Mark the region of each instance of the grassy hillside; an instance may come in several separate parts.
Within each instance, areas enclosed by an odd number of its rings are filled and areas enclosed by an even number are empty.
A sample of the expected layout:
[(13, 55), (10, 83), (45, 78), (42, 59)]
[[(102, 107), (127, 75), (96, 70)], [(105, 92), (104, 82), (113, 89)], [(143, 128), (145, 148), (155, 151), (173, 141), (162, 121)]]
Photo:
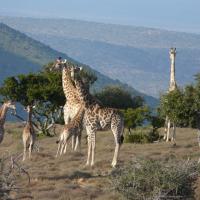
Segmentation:
[[(22, 73), (34, 72), (40, 70), (43, 65), (51, 61), (55, 60), (58, 56), (62, 56), (62, 57), (72, 61), (77, 62), (71, 58), (66, 55), (51, 48), (19, 32), (13, 29), (2, 23), (0, 23), (0, 71), (1, 69), (0, 77), (2, 82), (6, 77), (16, 75)], [(152, 105), (156, 103), (156, 99), (145, 95), (135, 90), (127, 85), (122, 83), (119, 81), (109, 78), (94, 70), (92, 71), (98, 76), (98, 81), (94, 85), (93, 89), (97, 91), (106, 86), (107, 85), (119, 85), (131, 91), (133, 95), (142, 95), (147, 99), (148, 103)], [(83, 65), (91, 70), (93, 70), (89, 66)]]
[(138, 90), (153, 96), (159, 96), (159, 93), (167, 90), (169, 79), (169, 66), (170, 64), (168, 51), (171, 46), (176, 46), (178, 51), (176, 66), (176, 72), (178, 85), (184, 85), (190, 83), (193, 79), (193, 75), (199, 72), (200, 60), (199, 61), (200, 45), (200, 35), (194, 34), (140, 27), (115, 25), (64, 19), (41, 19), (0, 17), (0, 20), (17, 29), (26, 33), (32, 37), (45, 43), (60, 51), (65, 53), (78, 60), (89, 65), (93, 68), (107, 76), (127, 83)]

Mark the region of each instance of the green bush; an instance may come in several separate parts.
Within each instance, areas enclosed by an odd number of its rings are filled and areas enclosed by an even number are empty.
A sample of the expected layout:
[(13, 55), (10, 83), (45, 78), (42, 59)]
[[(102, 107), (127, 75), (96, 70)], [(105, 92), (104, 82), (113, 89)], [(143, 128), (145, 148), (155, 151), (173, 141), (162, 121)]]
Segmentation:
[(125, 143), (141, 143), (139, 144), (146, 143), (151, 143), (158, 140), (159, 138), (159, 134), (157, 130), (155, 131), (152, 129), (148, 128), (144, 128), (142, 129), (138, 129), (134, 130), (131, 134), (125, 134)]
[(177, 160), (160, 161), (150, 160), (140, 160), (131, 163), (127, 166), (114, 170), (111, 176), (111, 180), (115, 190), (123, 195), (126, 199), (135, 200), (152, 200), (189, 199), (194, 199), (194, 189), (193, 184), (199, 175), (200, 171), (200, 166), (196, 163)]

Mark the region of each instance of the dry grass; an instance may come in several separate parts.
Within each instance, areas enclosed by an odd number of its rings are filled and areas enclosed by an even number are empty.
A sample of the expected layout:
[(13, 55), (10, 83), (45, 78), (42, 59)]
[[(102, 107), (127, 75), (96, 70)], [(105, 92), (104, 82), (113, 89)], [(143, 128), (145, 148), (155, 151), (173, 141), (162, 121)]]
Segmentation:
[[(114, 151), (114, 142), (112, 133), (108, 132), (98, 132), (97, 135), (96, 156), (95, 167), (85, 167), (87, 147), (86, 142), (83, 135), (82, 144), (82, 151), (78, 153), (72, 152), (69, 145), (67, 154), (56, 159), (55, 156), (57, 148), (56, 141), (58, 137), (48, 138), (43, 138), (39, 139), (38, 144), (40, 148), (40, 153), (34, 152), (31, 160), (21, 163), (25, 169), (27, 169), (31, 177), (31, 184), (27, 186), (27, 180), (21, 176), (19, 183), (24, 189), (12, 194), (13, 199), (32, 199), (51, 200), (55, 199), (62, 200), (74, 200), (96, 199), (101, 200), (110, 199), (117, 200), (121, 199), (120, 195), (112, 191), (112, 187), (108, 177), (112, 169), (110, 165)], [(200, 151), (196, 141), (197, 131), (193, 129), (177, 129), (177, 146), (173, 148), (172, 144), (163, 142), (152, 144), (123, 144), (121, 150), (119, 158), (119, 165), (124, 165), (128, 162), (136, 157), (140, 157), (145, 158), (145, 157), (158, 159), (162, 157), (167, 158), (171, 157), (182, 158), (189, 158), (198, 160), (200, 155)], [(21, 136), (23, 125), (16, 123), (10, 124), (6, 124), (6, 133), (4, 141), (0, 146), (0, 155), (7, 151), (14, 153), (21, 153), (23, 148), (21, 138)], [(196, 191), (200, 191), (198, 187)]]

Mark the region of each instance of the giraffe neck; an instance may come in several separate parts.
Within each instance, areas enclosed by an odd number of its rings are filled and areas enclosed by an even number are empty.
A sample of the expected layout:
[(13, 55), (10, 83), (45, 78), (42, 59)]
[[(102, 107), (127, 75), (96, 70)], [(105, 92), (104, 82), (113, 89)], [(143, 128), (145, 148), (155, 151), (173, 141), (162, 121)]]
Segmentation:
[(32, 124), (32, 109), (31, 107), (29, 113), (28, 111), (27, 123)]
[(8, 108), (7, 106), (3, 105), (1, 110), (0, 119), (0, 124), (1, 126), (4, 125), (5, 121), (6, 115)]
[(71, 78), (70, 72), (68, 71), (66, 67), (63, 67), (62, 72), (62, 81), (63, 91), (67, 100), (69, 101), (76, 102), (77, 100), (76, 94), (76, 90)]
[(90, 93), (88, 89), (84, 84), (81, 79), (80, 80), (76, 80), (75, 83), (77, 91), (78, 97), (80, 101), (86, 108), (92, 104), (98, 104), (95, 98), (93, 98), (93, 97)]
[(171, 62), (170, 75), (170, 82), (169, 91), (173, 91), (176, 87), (175, 72), (175, 55), (171, 55), (170, 60), (171, 58)]

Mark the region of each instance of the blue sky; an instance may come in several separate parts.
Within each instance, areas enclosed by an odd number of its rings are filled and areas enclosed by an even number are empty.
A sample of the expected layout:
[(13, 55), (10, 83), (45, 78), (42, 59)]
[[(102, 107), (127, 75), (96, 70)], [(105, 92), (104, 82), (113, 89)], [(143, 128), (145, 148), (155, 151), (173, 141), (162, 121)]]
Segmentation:
[(192, 32), (200, 32), (200, 11), (199, 13), (200, 5), (200, 0), (0, 0), (0, 15), (21, 16), (37, 17), (66, 18), (79, 19), (109, 23), (124, 24), (154, 27)]

